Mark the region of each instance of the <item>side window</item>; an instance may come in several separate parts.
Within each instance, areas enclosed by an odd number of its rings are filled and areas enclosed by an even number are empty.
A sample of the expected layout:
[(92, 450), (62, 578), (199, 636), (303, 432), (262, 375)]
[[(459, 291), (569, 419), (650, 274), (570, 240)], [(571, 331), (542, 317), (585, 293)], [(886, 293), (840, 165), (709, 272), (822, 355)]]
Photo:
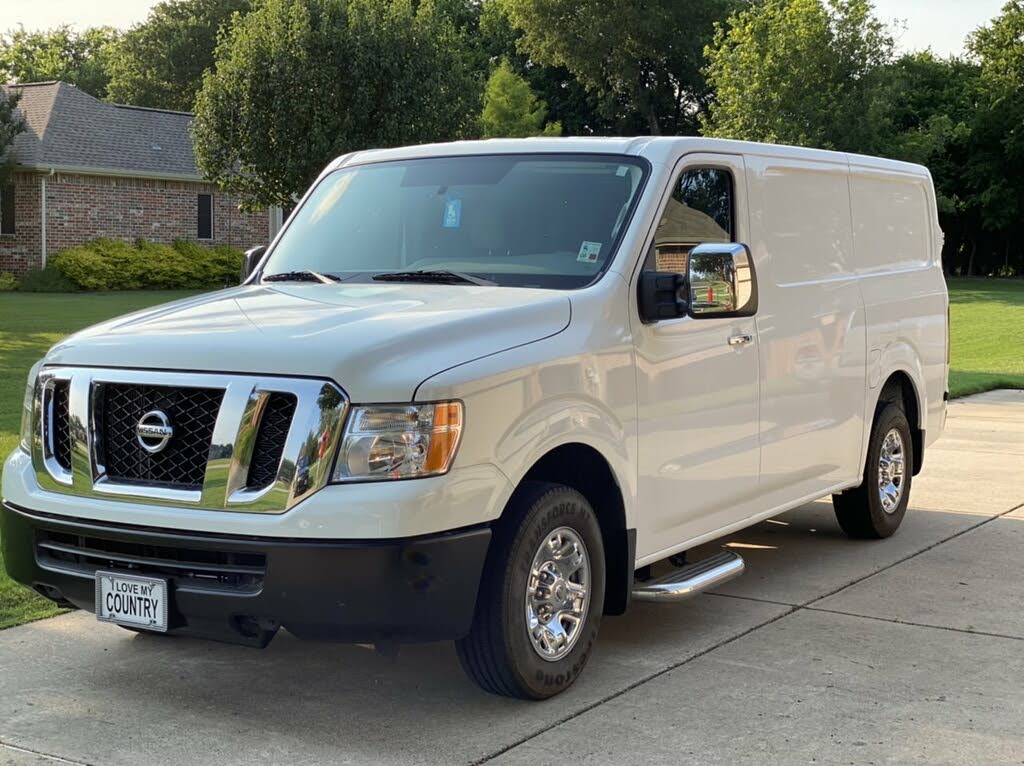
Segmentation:
[(201, 240), (209, 240), (213, 239), (213, 215), (212, 194), (198, 194), (198, 226), (197, 237)]
[(735, 241), (734, 204), (734, 190), (732, 174), (728, 170), (711, 167), (687, 169), (680, 174), (657, 229), (653, 248), (646, 261), (644, 268), (661, 272), (686, 273), (688, 253), (697, 245), (704, 243), (726, 243)]

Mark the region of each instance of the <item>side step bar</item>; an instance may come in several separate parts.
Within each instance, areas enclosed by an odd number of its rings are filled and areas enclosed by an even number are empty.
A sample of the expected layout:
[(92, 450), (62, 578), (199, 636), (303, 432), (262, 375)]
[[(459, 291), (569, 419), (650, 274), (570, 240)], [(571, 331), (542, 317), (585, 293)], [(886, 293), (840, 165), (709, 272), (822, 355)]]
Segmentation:
[(632, 591), (632, 599), (659, 602), (684, 600), (692, 597), (707, 589), (720, 585), (742, 574), (745, 568), (744, 560), (738, 555), (730, 551), (723, 551), (700, 561), (679, 568), (662, 577), (646, 582), (637, 584)]

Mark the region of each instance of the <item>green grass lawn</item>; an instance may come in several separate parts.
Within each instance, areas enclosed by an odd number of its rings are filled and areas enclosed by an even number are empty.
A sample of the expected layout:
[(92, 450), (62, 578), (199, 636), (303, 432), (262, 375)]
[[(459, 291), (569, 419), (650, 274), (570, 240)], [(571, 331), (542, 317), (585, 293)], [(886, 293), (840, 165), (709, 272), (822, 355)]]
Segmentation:
[(1024, 280), (975, 279), (949, 279), (951, 311), (951, 361), (950, 384), (951, 396), (957, 397), (997, 388), (1011, 388), (1024, 389)]
[[(28, 369), (56, 342), (70, 333), (108, 318), (193, 294), (189, 292), (139, 291), (134, 292), (91, 294), (56, 294), (0, 293), (0, 457), (0, 461), (16, 448), (18, 442), (22, 400)], [(49, 602), (10, 581), (4, 573), (0, 558), (0, 629), (56, 614), (60, 611)]]
[[(139, 292), (88, 294), (34, 294), (0, 293), (0, 455), (6, 457), (17, 445), (22, 397), (28, 368), (53, 344), (71, 332), (114, 316), (189, 295), (185, 292)], [(952, 329), (952, 369), (950, 379), (951, 395), (958, 396), (999, 387), (1024, 388), (1024, 280), (955, 279), (950, 281)], [(0, 567), (0, 629), (55, 614), (58, 610), (49, 603), (8, 580)]]

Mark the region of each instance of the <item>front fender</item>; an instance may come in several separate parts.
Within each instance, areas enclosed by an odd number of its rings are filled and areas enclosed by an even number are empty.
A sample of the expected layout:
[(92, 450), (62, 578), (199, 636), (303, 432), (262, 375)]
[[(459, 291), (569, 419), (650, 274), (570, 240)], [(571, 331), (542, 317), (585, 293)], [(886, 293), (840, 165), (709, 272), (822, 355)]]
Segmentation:
[[(607, 280), (611, 295), (597, 296), (591, 301), (573, 297), (573, 318), (568, 328), (557, 335), (470, 362), (442, 372), (424, 381), (417, 392), (417, 401), (460, 399), (465, 403), (465, 428), (455, 465), (493, 464), (507, 477), (513, 490), (537, 461), (558, 446), (574, 443), (590, 446), (605, 458), (622, 492), (628, 527), (635, 525), (637, 422), (634, 353), (625, 313), (625, 284), (617, 280)], [(499, 515), (505, 504), (491, 511), (492, 518)], [(590, 303), (599, 308), (592, 313)]]

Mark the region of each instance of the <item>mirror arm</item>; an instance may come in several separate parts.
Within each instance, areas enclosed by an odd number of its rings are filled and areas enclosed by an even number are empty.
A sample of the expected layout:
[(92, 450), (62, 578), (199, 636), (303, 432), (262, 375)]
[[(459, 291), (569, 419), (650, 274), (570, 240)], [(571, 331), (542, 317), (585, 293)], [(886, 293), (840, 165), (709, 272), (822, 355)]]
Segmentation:
[(267, 249), (268, 248), (264, 245), (251, 248), (244, 252), (241, 266), (240, 281), (243, 284), (253, 273), (261, 260)]
[(639, 303), (643, 320), (650, 322), (687, 316), (689, 308), (688, 302), (678, 296), (686, 293), (686, 275), (675, 273), (663, 273), (652, 271), (643, 271), (641, 275), (639, 285)]

